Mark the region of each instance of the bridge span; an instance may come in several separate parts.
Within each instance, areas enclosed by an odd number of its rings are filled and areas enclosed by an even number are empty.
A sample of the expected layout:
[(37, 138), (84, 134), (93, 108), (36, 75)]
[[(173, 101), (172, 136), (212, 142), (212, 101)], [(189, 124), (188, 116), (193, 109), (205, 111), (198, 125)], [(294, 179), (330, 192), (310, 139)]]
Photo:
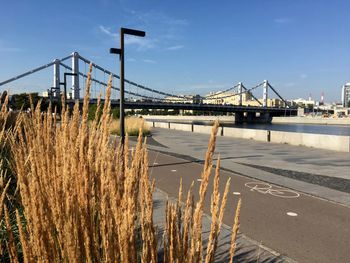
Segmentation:
[[(123, 80), (127, 85), (125, 89), (125, 93), (128, 97), (125, 103), (126, 108), (133, 109), (158, 109), (189, 110), (213, 112), (234, 113), (236, 122), (271, 122), (273, 116), (288, 116), (297, 115), (297, 109), (291, 107), (288, 103), (267, 80), (249, 88), (245, 87), (242, 82), (232, 86), (222, 91), (215, 92), (205, 95), (190, 95), (172, 94), (168, 92), (150, 88), (127, 79)], [(95, 89), (95, 96), (92, 96), (91, 103), (97, 103), (97, 94), (102, 94), (107, 85), (106, 81), (110, 75), (112, 79), (112, 99), (112, 106), (115, 107), (119, 106), (119, 97), (118, 92), (121, 90), (115, 85), (121, 77), (83, 57), (77, 52), (73, 52), (72, 54), (60, 59), (56, 59), (51, 62), (0, 82), (0, 89), (5, 90), (8, 84), (36, 73), (51, 67), (53, 68), (53, 85), (48, 87), (47, 93), (51, 100), (60, 101), (62, 94), (66, 99), (67, 103), (72, 106), (77, 99), (81, 104), (84, 91), (84, 84), (87, 78), (86, 65), (90, 64), (92, 68), (91, 80)], [(269, 107), (277, 105), (268, 105), (270, 93), (274, 93), (282, 103), (277, 107)], [(235, 97), (236, 103), (222, 105), (218, 104), (209, 104), (218, 99), (222, 104), (225, 99), (230, 99)], [(262, 89), (262, 99), (260, 100), (252, 93), (260, 88)], [(243, 94), (252, 98), (244, 106), (243, 99)], [(68, 83), (67, 76), (71, 76), (71, 87), (68, 89)], [(71, 60), (71, 66), (67, 65), (67, 60)], [(26, 90), (26, 92), (38, 92), (31, 90)]]
[[(126, 101), (125, 106), (126, 109), (153, 109), (176, 110), (186, 110), (205, 111), (210, 112), (235, 113), (235, 123), (241, 123), (245, 122), (250, 123), (270, 123), (273, 117), (282, 116), (293, 116), (297, 115), (297, 109), (293, 108), (281, 108), (265, 107), (249, 106), (227, 105), (205, 104), (181, 103), (152, 102), (144, 102), (140, 101), (136, 102)], [(111, 108), (118, 108), (120, 105), (120, 100), (111, 100)], [(75, 100), (68, 100), (66, 103), (73, 107)], [(90, 100), (90, 104), (97, 104), (97, 99)], [(82, 105), (83, 101), (81, 98), (78, 102)]]

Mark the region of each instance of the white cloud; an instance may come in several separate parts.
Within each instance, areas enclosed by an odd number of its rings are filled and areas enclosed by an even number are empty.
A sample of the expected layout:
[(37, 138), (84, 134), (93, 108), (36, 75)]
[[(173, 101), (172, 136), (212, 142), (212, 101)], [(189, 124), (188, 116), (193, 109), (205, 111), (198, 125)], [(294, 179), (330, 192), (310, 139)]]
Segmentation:
[(101, 25), (99, 27), (100, 31), (109, 36), (116, 39), (118, 38), (119, 34), (115, 33), (112, 33), (110, 29), (110, 28), (105, 27)]
[(289, 18), (275, 18), (274, 21), (276, 24), (286, 24), (291, 22), (292, 20)]
[(301, 80), (302, 79), (306, 79), (308, 76), (308, 75), (304, 73), (300, 75)]
[(156, 42), (158, 42), (154, 39), (145, 38), (133, 36), (126, 35), (124, 41), (125, 45), (135, 45), (139, 51), (141, 51), (155, 48), (156, 46)]
[(12, 47), (0, 47), (0, 52), (5, 52), (3, 53), (10, 52), (21, 52), (22, 50), (23, 49)]
[(143, 62), (148, 63), (155, 64), (156, 62), (156, 61), (149, 59), (143, 59)]
[(0, 40), (0, 52), (6, 53), (7, 52), (20, 52), (24, 50), (22, 49), (17, 47), (13, 47), (10, 43), (7, 42), (9, 41), (3, 41), (1, 38)]
[(285, 83), (284, 86), (287, 87), (294, 87), (295, 85), (295, 83), (293, 82), (287, 82), (289, 83)]
[[(141, 51), (154, 48), (155, 46), (156, 40), (154, 39), (145, 38), (127, 35), (125, 35), (124, 41), (125, 45), (132, 45), (136, 46), (137, 50)], [(117, 41), (119, 38), (119, 33), (113, 33), (111, 29), (102, 25), (100, 25), (99, 28), (102, 33), (112, 38), (113, 38), (114, 41)]]
[(171, 46), (164, 49), (168, 50), (172, 50), (170, 51), (174, 50), (178, 50), (184, 48), (184, 45), (173, 45), (175, 46)]
[(134, 10), (130, 10), (132, 11), (129, 11), (138, 21), (143, 23), (147, 25), (155, 23), (162, 25), (166, 25), (169, 29), (169, 27), (186, 26), (190, 23), (185, 19), (180, 19), (172, 17), (169, 16), (162, 12), (153, 11), (143, 12), (139, 12)]
[(143, 39), (148, 39), (149, 43), (147, 43), (146, 47), (150, 46), (150, 43), (152, 48), (158, 48), (164, 50), (168, 47), (174, 46), (174, 43), (178, 43), (183, 40), (183, 34), (185, 29), (189, 24), (188, 20), (181, 18), (171, 16), (164, 12), (152, 10), (146, 11), (127, 9), (128, 15), (127, 19), (128, 25), (133, 26), (140, 29), (144, 29), (146, 32), (146, 37)]

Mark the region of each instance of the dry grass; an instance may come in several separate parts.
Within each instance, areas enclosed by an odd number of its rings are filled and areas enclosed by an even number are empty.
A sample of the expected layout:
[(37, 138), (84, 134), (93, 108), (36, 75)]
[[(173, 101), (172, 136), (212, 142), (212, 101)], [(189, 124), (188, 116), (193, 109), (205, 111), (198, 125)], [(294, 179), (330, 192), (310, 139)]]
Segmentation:
[(11, 114), (9, 113), (7, 109), (8, 103), (8, 96), (7, 96), (5, 101), (2, 106), (1, 104), (0, 119), (0, 154), (1, 158), (0, 163), (0, 199), (0, 218), (2, 218), (4, 204), (6, 196), (6, 194), (10, 184), (11, 179), (7, 179), (7, 170), (4, 163), (8, 161), (6, 159), (8, 154), (4, 153), (8, 150), (6, 148), (8, 143), (8, 139), (12, 131), (8, 129), (9, 126), (9, 122), (11, 122)]
[[(128, 136), (124, 145), (119, 145), (117, 141), (110, 142), (111, 120), (110, 108), (111, 78), (106, 93), (106, 101), (103, 107), (99, 106), (94, 121), (88, 125), (88, 107), (91, 71), (90, 67), (85, 98), (81, 117), (76, 103), (72, 116), (63, 108), (61, 124), (56, 124), (56, 119), (50, 108), (43, 116), (40, 111), (40, 102), (30, 115), (21, 115), (18, 121), (22, 122), (22, 126), (11, 140), (19, 189), (26, 225), (22, 225), (18, 211), (16, 213), (23, 262), (158, 262), (158, 242), (156, 229), (153, 222), (153, 191), (156, 183), (150, 181), (148, 167), (148, 154), (140, 133), (136, 147), (129, 156)], [(207, 251), (203, 252), (202, 227), (203, 206), (213, 165), (212, 161), (218, 127), (218, 123), (214, 124), (203, 169), (198, 201), (194, 203), (193, 184), (189, 190), (183, 207), (181, 206), (183, 191), (180, 183), (178, 203), (166, 203), (166, 223), (163, 242), (164, 262), (213, 262), (228, 194), (230, 181), (228, 181), (222, 199), (219, 192), (220, 161), (217, 165), (214, 180), (214, 188), (211, 199), (212, 223)], [(18, 251), (13, 239), (13, 230), (10, 225), (7, 209), (4, 209), (8, 240), (8, 252), (12, 262), (18, 262)], [(240, 205), (239, 201), (232, 238), (231, 258), (233, 256), (239, 222), (238, 217)], [(2, 191), (0, 205), (3, 205), (3, 197), (6, 187)]]
[[(130, 136), (134, 136), (139, 134), (140, 128), (142, 131), (143, 135), (147, 135), (150, 134), (150, 129), (149, 125), (145, 122), (143, 118), (133, 117), (129, 117), (125, 119), (125, 129), (126, 133)], [(111, 134), (120, 134), (120, 121), (118, 120), (112, 120), (111, 124), (110, 129)]]

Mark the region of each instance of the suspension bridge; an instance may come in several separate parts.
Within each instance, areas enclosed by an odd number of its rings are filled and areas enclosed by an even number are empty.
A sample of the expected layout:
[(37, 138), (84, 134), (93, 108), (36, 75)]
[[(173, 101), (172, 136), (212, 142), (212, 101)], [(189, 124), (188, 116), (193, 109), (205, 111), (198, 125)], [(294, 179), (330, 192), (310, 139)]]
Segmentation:
[[(125, 79), (125, 93), (127, 96), (125, 103), (125, 108), (130, 109), (146, 109), (191, 110), (211, 112), (226, 112), (235, 113), (235, 122), (270, 122), (274, 116), (287, 116), (296, 115), (297, 109), (289, 106), (287, 102), (267, 80), (264, 81), (252, 87), (248, 88), (241, 82), (233, 86), (222, 91), (215, 92), (205, 96), (199, 95), (194, 96), (174, 94), (150, 88), (127, 79)], [(65, 85), (64, 93), (67, 98), (67, 103), (72, 106), (76, 100), (82, 101), (85, 80), (87, 77), (87, 73), (86, 69), (88, 64), (92, 64), (93, 71), (91, 80), (95, 89), (92, 95), (90, 103), (97, 103), (97, 94), (102, 94), (102, 100), (108, 77), (112, 75), (112, 90), (113, 90), (111, 103), (112, 107), (119, 107), (119, 101), (118, 93), (119, 89), (116, 85), (119, 76), (83, 57), (77, 52), (73, 52), (72, 54), (61, 59), (56, 59), (51, 62), (0, 82), (0, 88), (4, 89), (5, 85), (26, 77), (49, 68), (53, 67), (53, 86), (48, 90), (49, 98), (59, 100), (62, 93), (61, 85)], [(270, 92), (277, 96), (283, 105), (274, 106), (268, 105), (269, 95)], [(237, 103), (228, 105), (222, 104), (211, 103), (216, 100), (221, 102), (234, 97), (237, 99)], [(243, 105), (243, 96), (249, 94), (255, 106)], [(67, 97), (66, 84), (66, 75), (71, 75), (71, 87)], [(253, 90), (263, 89), (263, 97), (261, 101), (253, 94)], [(65, 81), (61, 82), (63, 74)]]

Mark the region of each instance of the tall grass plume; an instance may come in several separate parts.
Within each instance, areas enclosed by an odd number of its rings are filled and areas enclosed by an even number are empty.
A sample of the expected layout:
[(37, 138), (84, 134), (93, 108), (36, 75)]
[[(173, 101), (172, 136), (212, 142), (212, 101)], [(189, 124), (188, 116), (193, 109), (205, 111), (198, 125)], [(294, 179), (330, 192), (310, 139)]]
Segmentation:
[[(95, 117), (92, 123), (88, 123), (89, 99), (92, 67), (90, 64), (82, 113), (77, 102), (72, 113), (62, 104), (61, 123), (56, 123), (56, 111), (50, 107), (44, 114), (40, 110), (40, 103), (28, 114), (20, 114), (17, 121), (21, 122), (21, 126), (16, 126), (16, 134), (11, 137), (11, 143), (20, 199), (23, 210), (24, 225), (19, 211), (14, 211), (20, 243), (15, 245), (7, 207), (3, 210), (5, 194), (8, 184), (1, 183), (0, 216), (4, 217), (8, 238), (7, 249), (13, 263), (22, 259), (26, 262), (159, 262), (159, 247), (163, 248), (163, 262), (213, 262), (229, 190), (230, 180), (226, 184), (222, 198), (219, 192), (220, 162), (218, 162), (214, 178), (214, 188), (211, 198), (211, 208), (212, 222), (207, 249), (204, 252), (202, 236), (203, 229), (202, 222), (204, 203), (212, 169), (218, 123), (214, 124), (206, 156), (199, 193), (199, 200), (194, 201), (192, 184), (185, 198), (181, 182), (177, 202), (168, 202), (165, 211), (166, 219), (163, 243), (158, 238), (157, 229), (153, 221), (153, 194), (156, 182), (150, 180), (148, 168), (148, 153), (140, 131), (135, 149), (130, 153), (127, 137), (124, 146), (120, 145), (117, 137), (111, 141), (111, 127), (112, 121), (110, 100), (112, 83), (112, 78), (109, 79), (104, 105), (98, 101)], [(239, 220), (235, 218), (230, 257), (233, 257)], [(0, 142), (3, 135), (3, 129), (0, 133)], [(237, 209), (236, 218), (241, 210)], [(22, 253), (19, 258), (19, 247)]]

